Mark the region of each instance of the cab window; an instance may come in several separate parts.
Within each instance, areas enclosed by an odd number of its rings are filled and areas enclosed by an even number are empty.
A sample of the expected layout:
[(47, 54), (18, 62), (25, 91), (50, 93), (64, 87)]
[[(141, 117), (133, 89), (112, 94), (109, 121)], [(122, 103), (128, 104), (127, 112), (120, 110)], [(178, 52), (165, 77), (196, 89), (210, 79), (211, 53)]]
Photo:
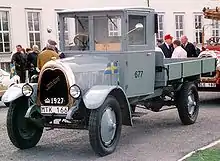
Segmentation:
[(128, 23), (129, 27), (129, 31), (135, 28), (135, 25), (139, 23), (143, 24), (143, 29), (141, 30), (134, 30), (133, 32), (129, 33), (128, 38), (129, 36), (129, 45), (145, 45), (146, 43), (146, 16), (133, 15), (129, 15), (129, 25)]

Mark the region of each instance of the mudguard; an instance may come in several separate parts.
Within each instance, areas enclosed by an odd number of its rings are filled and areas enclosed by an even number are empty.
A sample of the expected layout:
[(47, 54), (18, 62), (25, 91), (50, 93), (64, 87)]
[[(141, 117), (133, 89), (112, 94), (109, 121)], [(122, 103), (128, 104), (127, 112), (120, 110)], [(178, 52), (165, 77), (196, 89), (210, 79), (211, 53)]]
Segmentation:
[(104, 102), (108, 95), (113, 95), (118, 101), (122, 110), (123, 124), (126, 125), (131, 126), (133, 125), (131, 117), (131, 108), (125, 93), (121, 87), (117, 86), (98, 85), (96, 86), (94, 86), (87, 91), (83, 97), (83, 101), (86, 107), (87, 108), (92, 110), (95, 109), (99, 108)]
[[(22, 92), (22, 88), (24, 84), (25, 84), (27, 83), (23, 83), (19, 84), (15, 84), (8, 88), (7, 90), (2, 97), (1, 101), (5, 103), (9, 103), (23, 96)], [(28, 83), (33, 87), (34, 91), (34, 92), (31, 97), (33, 97), (33, 100), (36, 100), (37, 92), (37, 83)]]

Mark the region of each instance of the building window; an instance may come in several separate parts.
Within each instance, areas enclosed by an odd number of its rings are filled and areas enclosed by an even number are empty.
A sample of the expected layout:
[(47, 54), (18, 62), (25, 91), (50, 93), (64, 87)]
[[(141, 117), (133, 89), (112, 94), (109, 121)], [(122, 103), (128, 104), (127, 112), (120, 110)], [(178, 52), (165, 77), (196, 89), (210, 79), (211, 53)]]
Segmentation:
[(40, 49), (41, 47), (41, 40), (40, 23), (40, 12), (33, 11), (29, 11), (27, 12), (28, 22), (28, 30), (29, 44), (31, 48), (34, 45), (38, 45)]
[(212, 28), (212, 36), (215, 37), (219, 37), (220, 35), (220, 22), (216, 20), (212, 20), (213, 27)]
[(110, 17), (108, 20), (108, 30), (109, 36), (121, 36), (121, 18), (120, 17), (116, 17), (112, 18)]
[(180, 38), (184, 33), (184, 26), (183, 28), (184, 23), (183, 25), (184, 19), (184, 15), (175, 15), (175, 32), (176, 36), (175, 34), (176, 38), (176, 39), (180, 39)]
[(163, 39), (164, 33), (164, 15), (158, 15), (158, 33), (156, 35), (158, 40), (159, 39)]
[[(64, 32), (65, 36), (64, 35), (65, 39), (65, 46), (68, 46), (69, 44), (69, 39), (68, 24), (68, 19), (66, 18), (64, 18), (64, 30), (65, 34)], [(60, 40), (60, 21), (58, 16), (57, 15), (58, 28), (59, 42)], [(75, 23), (75, 18), (74, 21)]]
[(0, 53), (9, 53), (11, 50), (10, 43), (10, 39), (9, 24), (9, 12), (7, 11), (1, 11), (0, 9)]
[(202, 15), (194, 15), (194, 28), (195, 42), (199, 44), (203, 43), (202, 42), (202, 24), (203, 26), (202, 19)]

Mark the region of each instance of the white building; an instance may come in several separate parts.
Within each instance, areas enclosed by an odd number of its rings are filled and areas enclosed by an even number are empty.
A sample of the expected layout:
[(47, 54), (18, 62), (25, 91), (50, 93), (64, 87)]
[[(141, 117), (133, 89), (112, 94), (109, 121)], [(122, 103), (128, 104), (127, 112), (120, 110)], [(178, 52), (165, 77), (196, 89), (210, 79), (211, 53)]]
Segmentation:
[[(202, 28), (204, 24), (205, 26), (206, 40), (212, 36), (220, 36), (220, 30), (219, 23), (214, 21), (208, 20), (203, 18), (203, 11), (202, 11), (204, 7), (209, 7), (211, 8), (220, 7), (220, 1), (218, 0), (163, 0), (165, 1), (159, 0), (151, 0), (150, 6), (154, 8), (158, 12), (159, 16), (159, 33), (157, 37), (159, 38), (163, 38), (164, 34), (168, 34), (167, 33), (171, 34), (174, 38), (178, 38), (182, 35), (186, 35), (189, 39), (189, 41), (194, 42), (198, 42), (196, 43), (201, 44), (202, 40)], [(213, 23), (216, 25), (212, 26), (207, 24), (212, 24)]]
[[(117, 6), (147, 6), (147, 0), (107, 0), (74, 1), (74, 0), (51, 1), (41, 0), (36, 1), (26, 0), (0, 0), (0, 56), (1, 68), (9, 70), (8, 63), (5, 62), (10, 62), (10, 55), (14, 50), (16, 45), (21, 44), (25, 48), (30, 47), (34, 44), (38, 44), (42, 49), (49, 38), (59, 41), (58, 30), (58, 24), (56, 11), (64, 9), (87, 8), (94, 8), (110, 6), (114, 7)], [(164, 34), (169, 33), (177, 38), (184, 34), (188, 36), (190, 41), (194, 41), (201, 42), (201, 29), (203, 24), (208, 22), (203, 21), (202, 10), (204, 6), (216, 7), (220, 2), (212, 0), (150, 0), (150, 7), (154, 7), (159, 14), (159, 33), (158, 38), (162, 38)], [(213, 35), (219, 36), (219, 29), (211, 28), (210, 31), (213, 30)], [(47, 28), (48, 26), (52, 28), (52, 33), (47, 33)], [(66, 37), (67, 41), (73, 35), (68, 35), (68, 27)]]

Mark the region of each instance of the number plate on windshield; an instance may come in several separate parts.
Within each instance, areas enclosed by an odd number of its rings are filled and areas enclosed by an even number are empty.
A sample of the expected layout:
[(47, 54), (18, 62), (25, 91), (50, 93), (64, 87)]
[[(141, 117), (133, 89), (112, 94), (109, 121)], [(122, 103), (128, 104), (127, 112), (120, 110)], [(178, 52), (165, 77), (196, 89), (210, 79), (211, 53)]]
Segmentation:
[(57, 114), (67, 114), (68, 110), (68, 107), (56, 106), (41, 106), (41, 113), (50, 114), (54, 113)]

